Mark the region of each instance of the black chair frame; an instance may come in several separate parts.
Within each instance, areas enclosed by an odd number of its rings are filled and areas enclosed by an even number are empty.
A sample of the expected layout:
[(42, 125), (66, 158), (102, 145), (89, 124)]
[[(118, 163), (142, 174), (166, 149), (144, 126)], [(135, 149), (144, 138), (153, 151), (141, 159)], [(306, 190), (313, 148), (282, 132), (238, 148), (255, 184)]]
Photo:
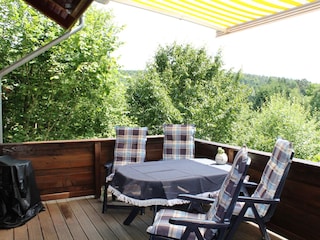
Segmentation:
[[(291, 166), (291, 161), (289, 161), (287, 165), (281, 178), (280, 182), (273, 198), (271, 199), (260, 198), (256, 198), (248, 196), (239, 196), (237, 201), (245, 203), (238, 215), (234, 215), (231, 220), (231, 227), (227, 235), (226, 239), (232, 239), (232, 237), (235, 233), (241, 222), (245, 221), (252, 222), (256, 223), (259, 227), (260, 231), (262, 235), (262, 239), (271, 240), (270, 236), (267, 231), (266, 223), (270, 221), (275, 212), (277, 206), (280, 202), (280, 197), (282, 193), (285, 183), (288, 174)], [(269, 208), (264, 216), (260, 216), (256, 208), (255, 204), (269, 204)], [(248, 209), (251, 209), (255, 217), (246, 217), (245, 215)], [(250, 187), (255, 186), (258, 184), (248, 182), (250, 183), (243, 183), (243, 187)], [(292, 153), (290, 159), (293, 159), (294, 153)], [(246, 194), (249, 191), (245, 191)]]

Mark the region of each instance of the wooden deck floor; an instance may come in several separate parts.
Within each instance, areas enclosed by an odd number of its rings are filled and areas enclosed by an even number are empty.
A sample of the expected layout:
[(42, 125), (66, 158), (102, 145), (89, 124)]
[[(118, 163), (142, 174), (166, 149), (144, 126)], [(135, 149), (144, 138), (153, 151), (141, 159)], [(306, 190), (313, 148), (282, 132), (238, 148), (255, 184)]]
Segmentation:
[[(112, 240), (120, 239), (125, 240), (147, 240), (150, 236), (146, 233), (146, 229), (152, 222), (152, 211), (146, 208), (146, 214), (140, 215), (128, 226), (123, 225), (123, 221), (129, 213), (129, 209), (108, 209), (107, 213), (101, 214), (101, 202), (96, 199), (87, 197), (79, 199), (71, 199), (43, 202), (46, 210), (42, 212), (22, 226), (12, 229), (4, 230), (0, 230), (0, 240), (42, 240), (40, 239), (48, 240), (54, 239), (69, 240), (80, 240), (84, 239), (95, 240), (103, 239)], [(259, 231), (256, 227), (250, 224), (242, 224), (233, 240), (256, 240), (261, 239)], [(271, 234), (272, 240), (278, 240), (282, 239)]]

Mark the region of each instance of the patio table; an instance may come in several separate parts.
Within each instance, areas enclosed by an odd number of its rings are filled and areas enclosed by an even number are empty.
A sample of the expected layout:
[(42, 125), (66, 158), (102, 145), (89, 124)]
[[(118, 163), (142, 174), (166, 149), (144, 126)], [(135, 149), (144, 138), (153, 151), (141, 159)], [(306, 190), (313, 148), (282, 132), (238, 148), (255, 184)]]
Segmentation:
[(231, 167), (225, 167), (225, 170), (211, 165), (201, 163), (188, 159), (181, 160), (172, 160), (147, 162), (122, 166), (117, 169), (110, 185), (109, 190), (116, 196), (118, 200), (131, 204), (135, 207), (124, 223), (128, 226), (138, 213), (140, 207), (155, 206), (170, 206), (188, 203), (188, 201), (182, 200), (177, 198), (179, 194), (192, 194), (196, 195), (217, 190), (219, 189), (227, 174)]

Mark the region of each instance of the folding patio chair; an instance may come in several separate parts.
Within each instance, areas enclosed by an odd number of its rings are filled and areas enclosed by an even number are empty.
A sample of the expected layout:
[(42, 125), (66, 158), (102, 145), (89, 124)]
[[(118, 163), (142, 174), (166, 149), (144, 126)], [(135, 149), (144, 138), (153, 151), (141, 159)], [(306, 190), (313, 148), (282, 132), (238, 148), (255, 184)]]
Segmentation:
[(106, 177), (105, 188), (103, 196), (103, 207), (102, 212), (104, 213), (107, 207), (110, 207), (112, 205), (107, 205), (107, 199), (108, 187), (113, 178), (115, 172), (118, 167), (124, 165), (144, 162), (146, 155), (146, 147), (147, 135), (148, 127), (124, 127), (116, 126), (116, 138), (114, 152), (114, 162), (105, 164), (106, 172)]
[(163, 155), (163, 160), (178, 159), (183, 159), (194, 158), (195, 147), (194, 138), (195, 133), (196, 129), (193, 124), (165, 124), (163, 127), (164, 134)]
[[(261, 233), (264, 239), (269, 240), (271, 239), (267, 232), (266, 223), (269, 222), (275, 211), (277, 205), (280, 201), (280, 197), (289, 171), (294, 153), (292, 143), (286, 140), (278, 139), (275, 144), (272, 154), (264, 170), (259, 185), (255, 184), (256, 188), (251, 197), (245, 196), (241, 196), (239, 197), (233, 214), (231, 228), (227, 236), (227, 239), (231, 239), (240, 223), (243, 221), (249, 221), (258, 224)], [(243, 183), (249, 187), (253, 184), (251, 183)]]
[[(218, 196), (216, 200), (210, 199), (203, 199), (212, 203), (212, 204), (209, 210), (206, 214), (196, 213), (171, 209), (162, 209), (156, 213), (154, 220), (153, 225), (148, 227), (147, 231), (150, 235), (150, 239), (180, 239), (187, 240), (198, 239), (202, 240), (207, 239), (224, 239), (225, 232), (230, 225), (230, 220), (236, 201), (238, 197), (243, 180), (250, 163), (250, 158), (248, 157), (246, 148), (241, 148), (236, 156), (231, 170), (226, 177), (222, 185)], [(195, 195), (193, 198), (198, 199)]]

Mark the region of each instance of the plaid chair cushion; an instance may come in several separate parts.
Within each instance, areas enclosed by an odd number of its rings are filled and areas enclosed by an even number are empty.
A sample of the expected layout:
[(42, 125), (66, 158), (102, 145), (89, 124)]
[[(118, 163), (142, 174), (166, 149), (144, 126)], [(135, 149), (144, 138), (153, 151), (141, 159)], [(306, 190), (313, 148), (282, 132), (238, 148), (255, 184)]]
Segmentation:
[(144, 162), (146, 155), (147, 128), (148, 127), (122, 127), (118, 126), (116, 129), (116, 139), (114, 153), (114, 161), (113, 172), (120, 166), (128, 164), (135, 163)]
[[(176, 210), (170, 209), (162, 209), (156, 214), (153, 225), (147, 228), (147, 232), (152, 235), (167, 237), (175, 239), (181, 239), (181, 237), (186, 228), (185, 226), (176, 225), (172, 224), (169, 223), (169, 219), (174, 217), (175, 218), (184, 218), (202, 220), (206, 220), (206, 214), (202, 214), (190, 213), (183, 211)], [(197, 239), (195, 234), (191, 233), (188, 238), (188, 240), (192, 240)], [(203, 235), (206, 229), (200, 227), (200, 231), (202, 235)]]
[[(248, 159), (246, 148), (242, 148), (237, 154), (234, 161), (232, 168), (228, 175), (226, 177), (223, 183), (217, 199), (206, 214), (202, 214), (190, 213), (182, 211), (167, 209), (163, 209), (158, 212), (155, 217), (153, 225), (147, 228), (147, 232), (152, 235), (167, 237), (175, 239), (180, 239), (186, 228), (186, 227), (178, 225), (170, 224), (169, 221), (170, 218), (186, 218), (189, 220), (196, 219), (205, 220), (209, 220), (217, 222), (224, 222), (225, 218), (231, 217), (232, 212), (234, 204), (238, 196), (237, 195), (241, 189), (236, 187), (239, 186), (240, 181), (244, 176)], [(211, 229), (199, 228), (200, 232), (204, 237), (206, 239), (212, 239), (214, 236), (217, 230)], [(191, 233), (188, 238), (188, 240), (196, 239), (195, 233)], [(235, 190), (238, 189), (238, 192)]]
[(239, 185), (240, 181), (244, 176), (248, 159), (247, 151), (246, 148), (242, 148), (237, 154), (234, 159), (231, 171), (229, 172), (224, 181), (221, 188), (218, 193), (216, 200), (207, 213), (207, 219), (213, 221), (222, 222), (226, 218), (230, 218), (232, 214), (232, 208), (231, 210), (228, 208), (233, 207), (232, 201), (235, 203), (237, 196), (234, 196), (236, 190)]
[(173, 159), (181, 159), (194, 158), (195, 144), (194, 145), (195, 126), (191, 124), (165, 124), (164, 127), (164, 134), (163, 157), (164, 160)]
[[(260, 181), (255, 191), (252, 196), (254, 197), (272, 199), (274, 198), (276, 191), (282, 178), (284, 172), (288, 164), (288, 163), (292, 161), (291, 156), (293, 152), (293, 147), (291, 142), (282, 139), (278, 139), (273, 150), (271, 157), (268, 162), (265, 168)], [(269, 204), (254, 204), (260, 216), (264, 216), (269, 208)]]

